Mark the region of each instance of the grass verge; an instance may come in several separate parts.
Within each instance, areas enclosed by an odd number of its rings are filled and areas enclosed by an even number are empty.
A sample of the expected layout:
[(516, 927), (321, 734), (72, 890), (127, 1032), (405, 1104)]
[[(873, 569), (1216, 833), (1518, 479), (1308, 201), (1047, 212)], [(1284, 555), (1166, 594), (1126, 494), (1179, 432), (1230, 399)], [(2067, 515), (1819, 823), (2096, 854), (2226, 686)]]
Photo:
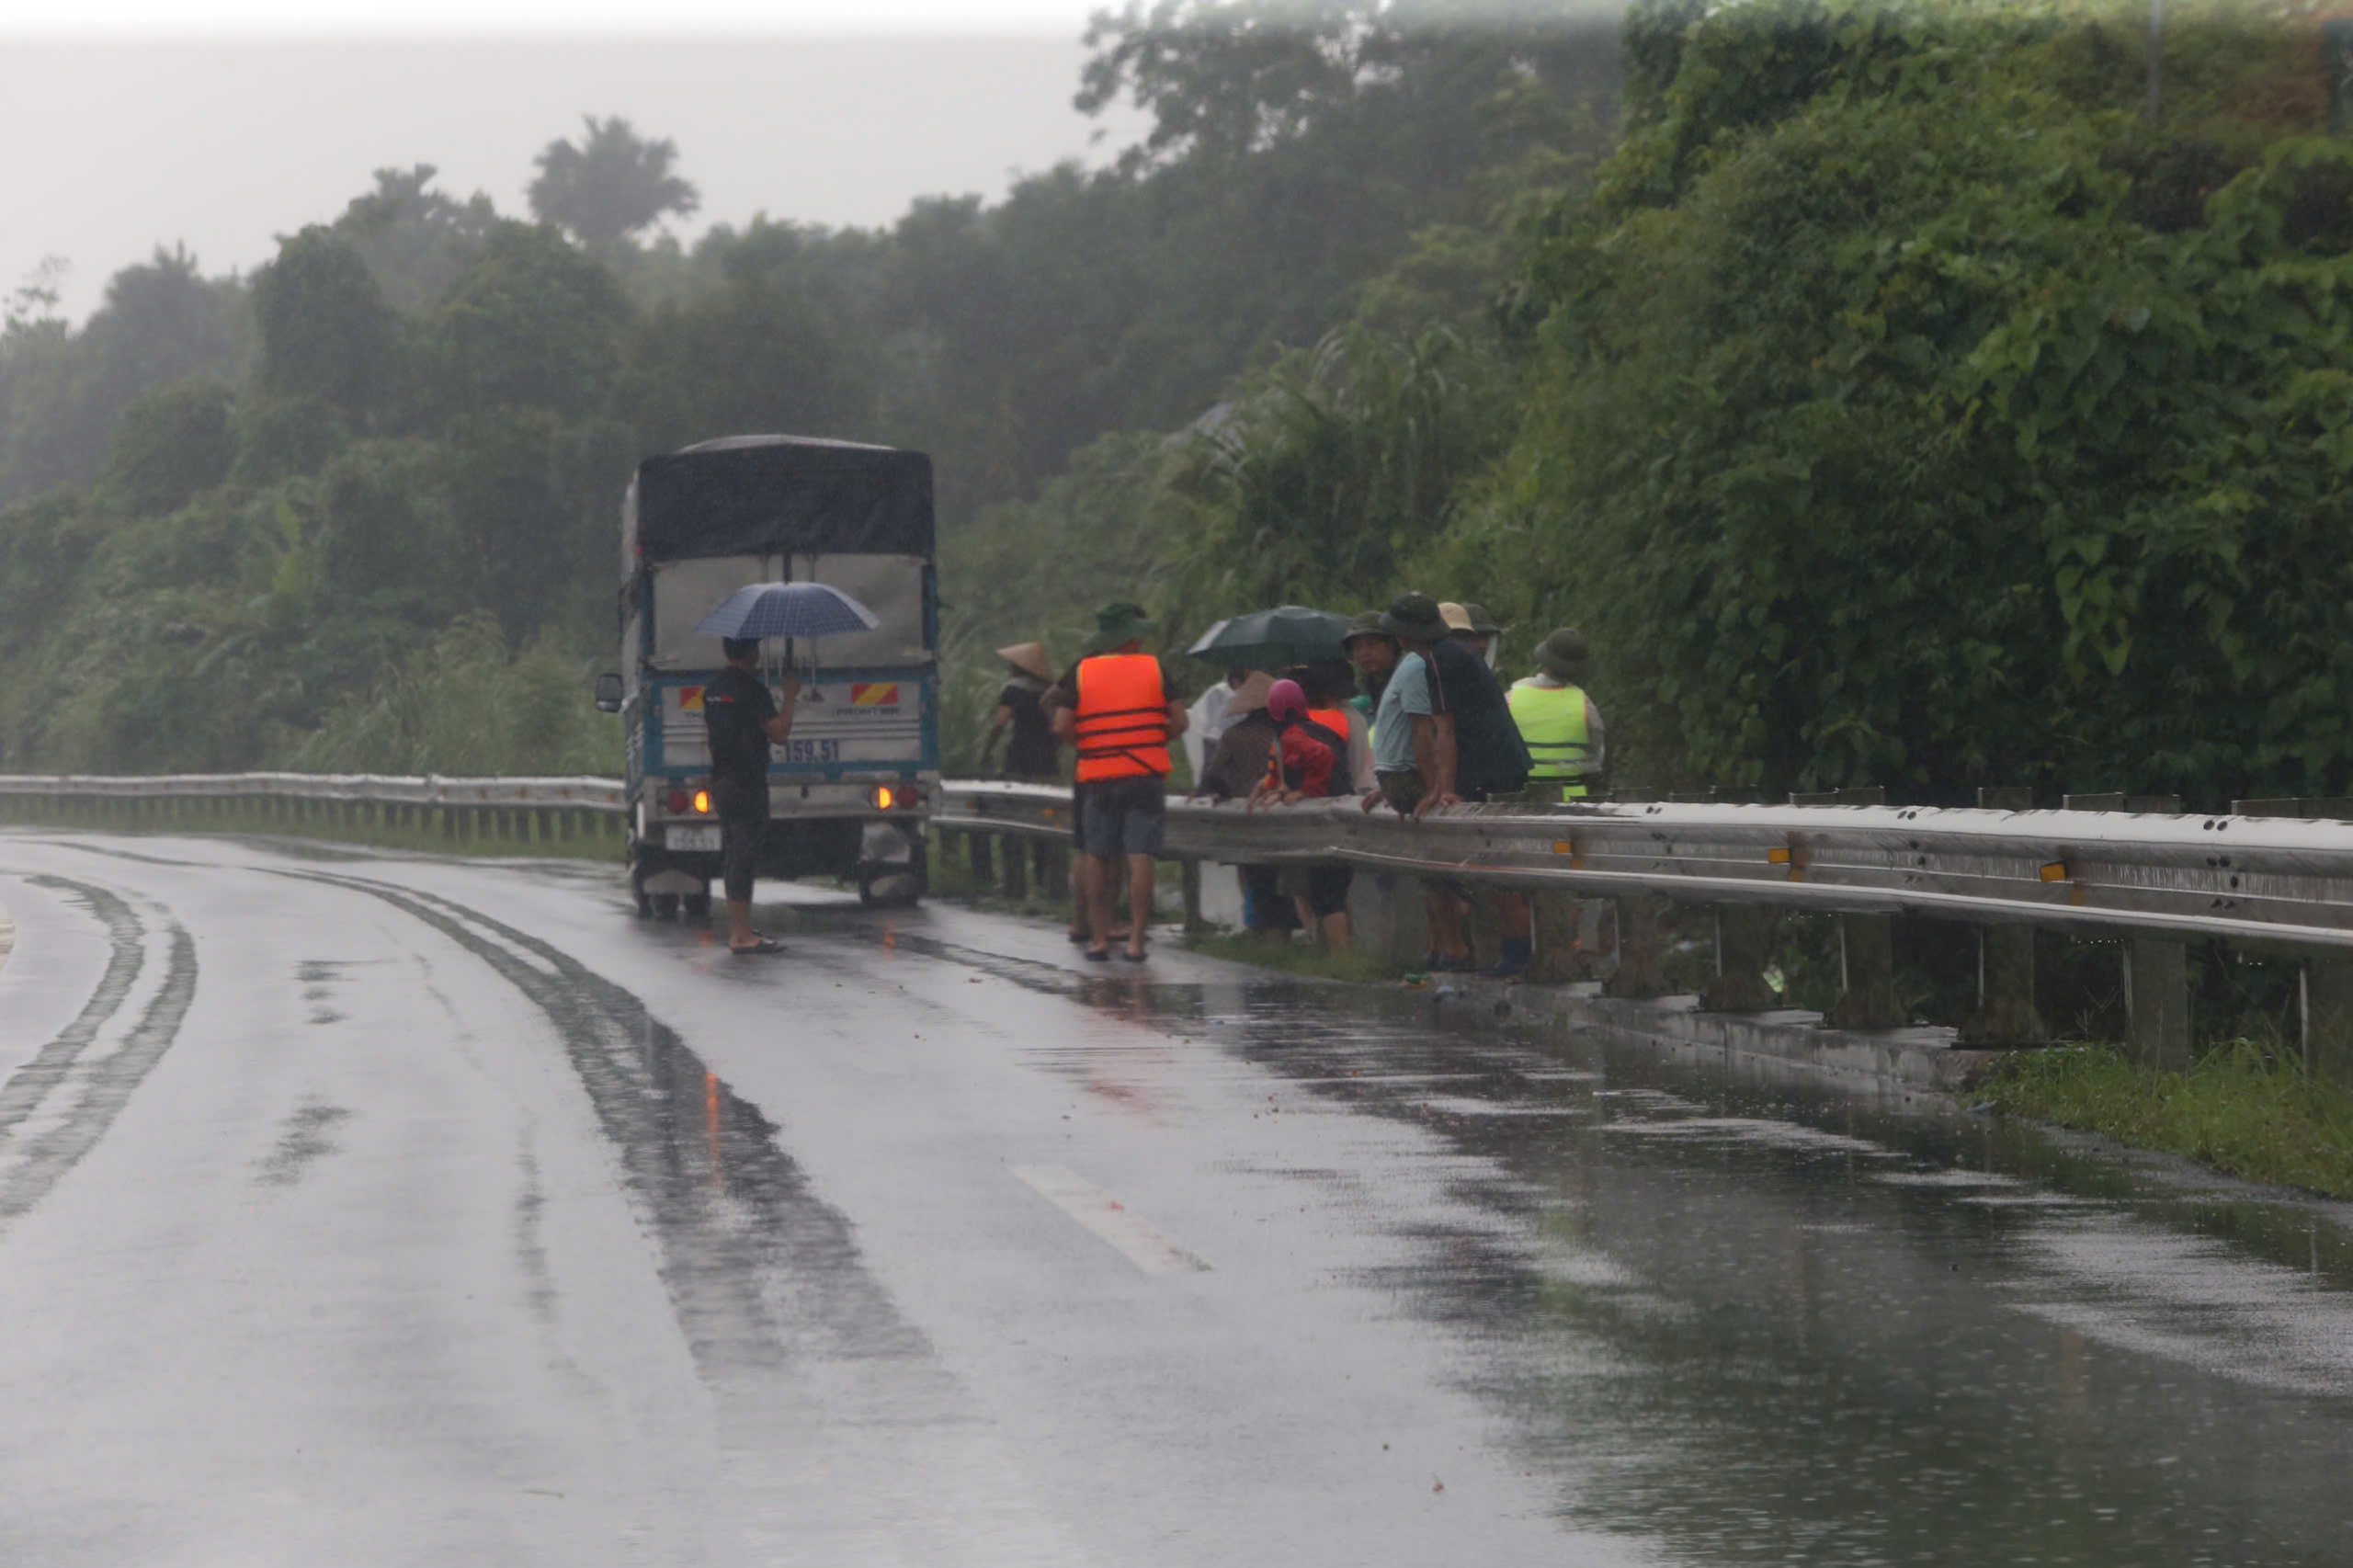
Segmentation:
[(2214, 1048), (2187, 1072), (2160, 1072), (2138, 1066), (2112, 1045), (2075, 1045), (2017, 1053), (1996, 1065), (1983, 1084), (1984, 1094), (2005, 1111), (2071, 1128), (2102, 1133), (2127, 1144), (2185, 1155), (2247, 1178), (2294, 1186), (2336, 1198), (2353, 1198), (2353, 1089), (2310, 1081), (2295, 1059), (2245, 1040)]
[(1190, 933), (1185, 939), (1186, 949), (1204, 955), (1313, 977), (1368, 983), (1394, 983), (1406, 971), (1398, 965), (1363, 949), (1333, 953), (1319, 945), (1292, 940), (1289, 937), (1221, 931)]

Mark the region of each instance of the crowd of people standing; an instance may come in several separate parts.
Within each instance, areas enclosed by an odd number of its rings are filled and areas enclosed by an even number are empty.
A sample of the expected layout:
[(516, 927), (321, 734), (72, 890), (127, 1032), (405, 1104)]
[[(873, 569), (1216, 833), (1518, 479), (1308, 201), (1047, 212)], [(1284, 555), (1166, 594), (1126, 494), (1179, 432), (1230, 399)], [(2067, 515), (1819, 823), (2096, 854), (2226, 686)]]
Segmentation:
[[(1446, 603), (1414, 591), (1351, 619), (1341, 643), (1346, 657), (1273, 671), (1235, 667), (1188, 705), (1176, 672), (1143, 645), (1156, 628), (1138, 605), (1106, 606), (1080, 660), (1058, 680), (1036, 642), (998, 650), (1007, 670), (982, 758), (987, 767), (1003, 741), (1005, 776), (1041, 781), (1059, 778), (1062, 744), (1074, 747), (1073, 843), (1079, 855), (1071, 936), (1091, 960), (1145, 960), (1154, 860), (1162, 846), (1173, 745), (1187, 755), (1197, 797), (1242, 800), (1255, 812), (1321, 799), (1357, 797), (1367, 812), (1388, 809), (1413, 821), (1455, 802), (1583, 800), (1597, 789), (1606, 760), (1603, 718), (1585, 688), (1587, 653), (1581, 633), (1554, 630), (1531, 651), (1532, 672), (1506, 688), (1496, 672), (1504, 630), (1477, 603)], [(1336, 949), (1351, 942), (1346, 865), (1241, 866), (1245, 927), (1280, 935), (1305, 928)], [(1426, 887), (1427, 967), (1440, 971), (1476, 968), (1466, 935), (1470, 890), (1439, 881)], [(1524, 973), (1531, 959), (1531, 912), (1525, 895), (1498, 894), (1501, 954), (1488, 973)]]

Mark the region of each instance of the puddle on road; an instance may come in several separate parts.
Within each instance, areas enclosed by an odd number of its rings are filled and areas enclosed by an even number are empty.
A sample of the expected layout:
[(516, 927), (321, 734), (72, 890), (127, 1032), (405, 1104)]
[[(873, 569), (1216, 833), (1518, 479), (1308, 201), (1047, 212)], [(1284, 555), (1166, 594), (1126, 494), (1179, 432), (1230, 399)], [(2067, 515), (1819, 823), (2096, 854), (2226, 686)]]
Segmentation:
[[(1450, 1013), (1425, 994), (1266, 981), (1197, 983), (1087, 972), (965, 947), (906, 926), (892, 926), (892, 955), (938, 957), (1131, 1025), (1029, 1045), (1024, 1056), (1093, 1095), (1149, 1088), (1176, 1119), (1233, 1103), (1287, 1122), (1353, 1113), (1392, 1123), (1399, 1136), (1353, 1145), (1362, 1158), (1226, 1162), (1335, 1205), (1394, 1251), (1350, 1278), (1452, 1340), (1460, 1384), (1488, 1404), (1530, 1474), (1557, 1477), (1563, 1520), (1641, 1539), (1667, 1561), (1701, 1564), (2340, 1564), (2353, 1538), (2353, 1237), (2312, 1206), (1961, 1111), (1941, 1096), (1829, 1088), (1758, 1065), (1671, 1060), (1651, 1046)], [(851, 915), (829, 934), (870, 941)]]
[[(2093, 1153), (1926, 1096), (1861, 1094), (1663, 1061), (1653, 1050), (1607, 1039), (1449, 1019), (1425, 998), (1309, 987), (1291, 982), (1097, 987), (1058, 971), (1011, 976), (1154, 1026), (1192, 1051), (1277, 1077), (1285, 1114), (1354, 1111), (1408, 1125), (1432, 1139), (1423, 1197), (1396, 1209), (1401, 1261), (1360, 1278), (1465, 1344), (1460, 1380), (1502, 1415), (1532, 1471), (1560, 1476), (1564, 1518), (1646, 1537), (1689, 1563), (2340, 1564), (2353, 1534), (2344, 1469), (2353, 1451), (2353, 1244), (2310, 1207)], [(1147, 1046), (1037, 1047), (1040, 1064), (1074, 1077), (1115, 1075)], [(1326, 1189), (1358, 1175), (1313, 1166), (1295, 1179)]]

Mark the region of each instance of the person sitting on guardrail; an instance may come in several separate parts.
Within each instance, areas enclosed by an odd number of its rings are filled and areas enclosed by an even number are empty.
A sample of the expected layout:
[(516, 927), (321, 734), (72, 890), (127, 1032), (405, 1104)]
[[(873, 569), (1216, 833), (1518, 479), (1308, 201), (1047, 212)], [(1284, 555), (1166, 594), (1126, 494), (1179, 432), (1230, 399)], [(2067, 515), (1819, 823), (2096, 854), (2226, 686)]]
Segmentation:
[[(1248, 809), (1352, 794), (1345, 773), (1348, 741), (1311, 710), (1305, 691), (1298, 682), (1287, 679), (1272, 683), (1265, 710), (1277, 726), (1278, 735), (1267, 777), (1253, 790)], [(1343, 951), (1351, 944), (1347, 900), (1354, 871), (1345, 864), (1285, 863), (1279, 871), (1278, 891), (1291, 900), (1302, 926), (1323, 931), (1327, 948)]]
[(781, 944), (752, 927), (751, 908), (756, 858), (769, 815), (768, 781), (771, 745), (788, 740), (800, 686), (796, 676), (786, 673), (780, 710), (757, 672), (758, 640), (730, 638), (722, 643), (726, 667), (705, 686), (701, 699), (712, 769), (711, 798), (722, 829), (722, 881), (730, 921), (729, 951), (739, 956), (781, 951)]

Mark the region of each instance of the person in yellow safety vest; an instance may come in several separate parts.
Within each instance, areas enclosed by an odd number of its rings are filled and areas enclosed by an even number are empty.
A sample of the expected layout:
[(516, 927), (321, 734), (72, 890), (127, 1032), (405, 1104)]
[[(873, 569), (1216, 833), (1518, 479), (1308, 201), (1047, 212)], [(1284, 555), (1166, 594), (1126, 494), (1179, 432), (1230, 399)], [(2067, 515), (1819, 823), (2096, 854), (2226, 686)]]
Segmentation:
[(1605, 735), (1601, 715), (1581, 686), (1587, 668), (1587, 648), (1581, 631), (1563, 627), (1551, 633), (1534, 651), (1540, 673), (1513, 684), (1506, 698), (1534, 764), (1530, 776), (1531, 792), (1541, 798), (1583, 800), (1603, 769)]

